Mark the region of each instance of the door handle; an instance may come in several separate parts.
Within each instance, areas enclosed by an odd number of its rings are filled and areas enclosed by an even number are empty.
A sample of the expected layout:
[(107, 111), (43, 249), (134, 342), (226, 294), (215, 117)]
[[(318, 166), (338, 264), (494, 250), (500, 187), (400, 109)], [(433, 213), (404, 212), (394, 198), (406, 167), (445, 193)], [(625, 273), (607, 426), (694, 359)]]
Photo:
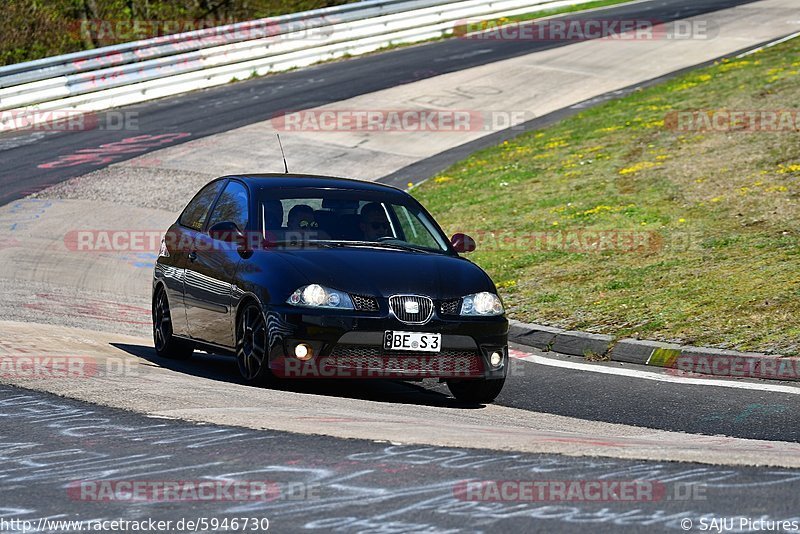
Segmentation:
[(194, 262), (197, 258), (197, 253), (193, 251), (189, 253), (187, 257), (188, 257), (189, 261)]

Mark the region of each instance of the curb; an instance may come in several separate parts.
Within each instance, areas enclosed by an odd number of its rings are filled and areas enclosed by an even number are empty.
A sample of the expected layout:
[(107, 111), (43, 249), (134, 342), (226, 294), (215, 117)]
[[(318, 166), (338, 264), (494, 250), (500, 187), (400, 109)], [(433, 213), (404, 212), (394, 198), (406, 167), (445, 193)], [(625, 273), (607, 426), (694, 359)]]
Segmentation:
[(666, 368), (678, 375), (688, 377), (753, 378), (800, 382), (800, 358), (750, 352), (740, 352), (715, 348), (698, 347), (661, 342), (627, 338), (615, 341), (612, 336), (560, 329), (543, 325), (524, 323), (509, 319), (509, 341), (547, 351), (576, 356), (599, 356), (612, 361)]

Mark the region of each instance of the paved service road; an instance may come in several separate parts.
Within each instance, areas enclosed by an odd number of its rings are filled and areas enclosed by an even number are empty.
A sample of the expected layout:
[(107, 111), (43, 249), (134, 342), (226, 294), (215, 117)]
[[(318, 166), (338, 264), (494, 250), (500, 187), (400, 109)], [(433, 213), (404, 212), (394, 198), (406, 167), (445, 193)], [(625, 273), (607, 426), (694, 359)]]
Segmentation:
[[(101, 158), (65, 167), (43, 168), (37, 166), (82, 149), (93, 149), (133, 137), (161, 136), (135, 142), (137, 149), (116, 153), (113, 161), (117, 162), (190, 139), (200, 138), (270, 119), (275, 113), (293, 109), (305, 109), (452, 72), (459, 71), (538, 51), (568, 45), (572, 42), (492, 41), (452, 39), (271, 76), (124, 108), (125, 112), (137, 113), (137, 131), (93, 130), (75, 133), (36, 133), (14, 137), (0, 137), (0, 205), (69, 178), (78, 176), (109, 164)], [(704, 14), (735, 6), (751, 4), (754, 0), (651, 0), (602, 10), (602, 19), (644, 19), (665, 22)], [(598, 17), (598, 14), (571, 14), (570, 19)], [(180, 137), (183, 132), (191, 132), (191, 137)]]

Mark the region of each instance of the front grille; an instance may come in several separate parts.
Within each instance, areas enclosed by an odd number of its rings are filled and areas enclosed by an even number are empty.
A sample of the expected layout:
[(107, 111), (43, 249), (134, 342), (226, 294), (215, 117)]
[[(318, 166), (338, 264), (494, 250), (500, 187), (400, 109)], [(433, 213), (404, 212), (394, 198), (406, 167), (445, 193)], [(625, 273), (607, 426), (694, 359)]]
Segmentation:
[(378, 311), (379, 308), (377, 299), (373, 297), (360, 295), (351, 294), (350, 296), (352, 300), (356, 310), (365, 311)]
[(325, 363), (339, 369), (348, 369), (356, 371), (349, 376), (356, 377), (415, 378), (482, 377), (484, 372), (483, 362), (478, 352), (473, 350), (445, 349), (438, 353), (421, 353), (400, 351), (396, 352), (385, 351), (382, 347), (357, 345), (336, 345)]
[[(392, 313), (402, 322), (408, 324), (426, 324), (430, 319), (433, 312), (433, 302), (429, 297), (412, 295), (398, 295), (390, 297), (389, 302)], [(408, 305), (415, 307), (417, 311), (409, 311)]]
[(440, 305), (441, 313), (443, 315), (459, 315), (460, 311), (461, 303), (461, 299), (454, 299), (452, 300), (442, 301)]

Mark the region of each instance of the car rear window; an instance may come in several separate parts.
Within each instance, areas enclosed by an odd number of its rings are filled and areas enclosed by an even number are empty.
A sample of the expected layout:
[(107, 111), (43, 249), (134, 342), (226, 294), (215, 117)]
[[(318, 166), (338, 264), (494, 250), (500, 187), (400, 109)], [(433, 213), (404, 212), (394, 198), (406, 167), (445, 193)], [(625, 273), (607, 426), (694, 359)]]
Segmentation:
[(184, 210), (179, 219), (181, 225), (198, 231), (202, 230), (210, 208), (214, 201), (217, 197), (225, 182), (224, 180), (218, 180), (206, 186), (193, 198)]

